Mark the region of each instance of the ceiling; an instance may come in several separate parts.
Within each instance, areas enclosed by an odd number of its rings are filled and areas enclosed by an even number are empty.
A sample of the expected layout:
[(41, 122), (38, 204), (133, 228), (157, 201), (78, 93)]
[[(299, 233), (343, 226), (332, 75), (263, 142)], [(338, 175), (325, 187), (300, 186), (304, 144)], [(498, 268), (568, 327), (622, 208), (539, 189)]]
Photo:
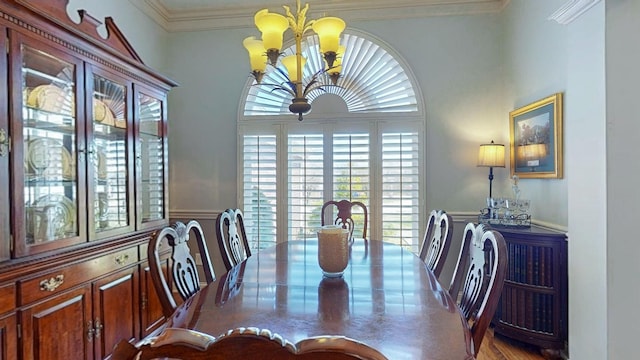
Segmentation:
[[(253, 16), (256, 11), (265, 8), (282, 13), (282, 5), (287, 5), (295, 11), (297, 1), (291, 0), (129, 0), (169, 32), (230, 28), (253, 27)], [(309, 14), (311, 18), (327, 15), (339, 16), (348, 21), (370, 20), (388, 18), (400, 18), (483, 13), (498, 13), (505, 7), (509, 0), (341, 0), (301, 0), (302, 7), (306, 3), (310, 5)]]

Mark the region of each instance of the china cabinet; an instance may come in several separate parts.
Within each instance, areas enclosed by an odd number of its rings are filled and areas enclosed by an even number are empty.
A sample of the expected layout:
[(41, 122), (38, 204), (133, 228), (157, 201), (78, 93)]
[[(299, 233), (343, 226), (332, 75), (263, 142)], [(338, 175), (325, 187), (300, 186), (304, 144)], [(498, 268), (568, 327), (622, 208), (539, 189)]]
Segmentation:
[(146, 66), (111, 19), (104, 19), (108, 36), (102, 37), (96, 29), (102, 23), (81, 10), (79, 24), (67, 17), (68, 0), (5, 0), (0, 3), (0, 48), (6, 56), (0, 57), (0, 84), (0, 116), (0, 359), (64, 359), (73, 358), (100, 359), (108, 357), (115, 343), (124, 338), (135, 341), (158, 328), (163, 318), (156, 308), (157, 299), (147, 280), (146, 245), (155, 230), (168, 224), (167, 111), (167, 93), (177, 84)]
[(549, 230), (533, 225), (525, 228), (496, 227), (506, 240), (509, 259), (507, 276), (503, 288), (501, 299), (494, 317), (494, 332), (540, 347), (546, 358), (563, 358), (563, 352), (567, 346), (568, 310), (567, 240), (565, 233)]

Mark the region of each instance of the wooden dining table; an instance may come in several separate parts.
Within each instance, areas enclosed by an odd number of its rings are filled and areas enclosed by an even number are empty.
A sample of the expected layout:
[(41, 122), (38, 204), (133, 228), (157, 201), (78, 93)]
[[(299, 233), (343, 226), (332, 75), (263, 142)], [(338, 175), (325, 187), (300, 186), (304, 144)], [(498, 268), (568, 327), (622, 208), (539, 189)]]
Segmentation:
[(388, 242), (358, 239), (351, 245), (349, 263), (341, 278), (326, 278), (319, 267), (317, 257), (317, 239), (281, 242), (277, 245), (259, 251), (204, 288), (177, 308), (166, 326), (192, 329), (215, 336), (221, 335), (230, 329), (245, 327), (267, 329), (294, 343), (308, 337), (323, 335), (341, 335), (361, 341), (378, 350), (390, 359), (419, 359), (442, 360), (473, 359), (472, 340), (464, 319), (456, 304), (419, 257), (409, 250)]

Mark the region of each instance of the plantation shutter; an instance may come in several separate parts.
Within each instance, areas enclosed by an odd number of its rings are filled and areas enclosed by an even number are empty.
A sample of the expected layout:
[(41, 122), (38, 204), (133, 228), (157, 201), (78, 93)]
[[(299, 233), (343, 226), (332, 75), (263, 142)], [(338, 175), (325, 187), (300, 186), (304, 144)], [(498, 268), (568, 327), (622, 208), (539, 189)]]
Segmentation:
[(289, 239), (305, 239), (311, 237), (316, 237), (316, 229), (321, 226), (320, 217), (321, 208), (324, 202), (323, 197), (324, 193), (323, 189), (324, 175), (323, 160), (324, 162), (323, 134), (292, 134), (288, 136), (287, 158), (288, 224)]
[(276, 170), (277, 166), (276, 156), (277, 144), (277, 135), (243, 135), (243, 209), (246, 234), (250, 245), (252, 249), (261, 249), (276, 244), (276, 236), (277, 192), (276, 188), (277, 178)]
[(419, 231), (420, 216), (419, 201), (419, 186), (420, 182), (419, 171), (419, 137), (417, 132), (408, 132), (404, 133), (382, 133), (382, 213), (383, 235), (385, 240), (403, 245), (409, 245), (413, 251), (417, 252), (421, 237)]
[[(357, 134), (333, 134), (333, 186), (332, 191), (334, 200), (338, 201), (343, 199), (363, 202), (368, 209), (370, 205), (370, 169), (371, 165), (370, 160), (370, 133), (361, 133)], [(362, 224), (364, 220), (364, 216), (360, 208), (354, 207), (352, 216), (356, 224)], [(362, 238), (362, 226), (355, 226), (354, 233), (354, 238)], [(370, 235), (370, 225), (368, 225), (367, 231)]]

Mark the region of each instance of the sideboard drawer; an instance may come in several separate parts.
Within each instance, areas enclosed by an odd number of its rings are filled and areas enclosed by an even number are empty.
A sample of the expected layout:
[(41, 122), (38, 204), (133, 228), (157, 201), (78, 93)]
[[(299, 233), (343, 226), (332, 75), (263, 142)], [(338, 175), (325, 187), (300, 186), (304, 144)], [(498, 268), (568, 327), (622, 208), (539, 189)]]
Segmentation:
[(137, 247), (131, 247), (90, 260), (54, 270), (20, 282), (19, 287), (20, 298), (19, 303), (23, 305), (30, 303), (89, 281), (108, 273), (126, 267), (139, 261)]

